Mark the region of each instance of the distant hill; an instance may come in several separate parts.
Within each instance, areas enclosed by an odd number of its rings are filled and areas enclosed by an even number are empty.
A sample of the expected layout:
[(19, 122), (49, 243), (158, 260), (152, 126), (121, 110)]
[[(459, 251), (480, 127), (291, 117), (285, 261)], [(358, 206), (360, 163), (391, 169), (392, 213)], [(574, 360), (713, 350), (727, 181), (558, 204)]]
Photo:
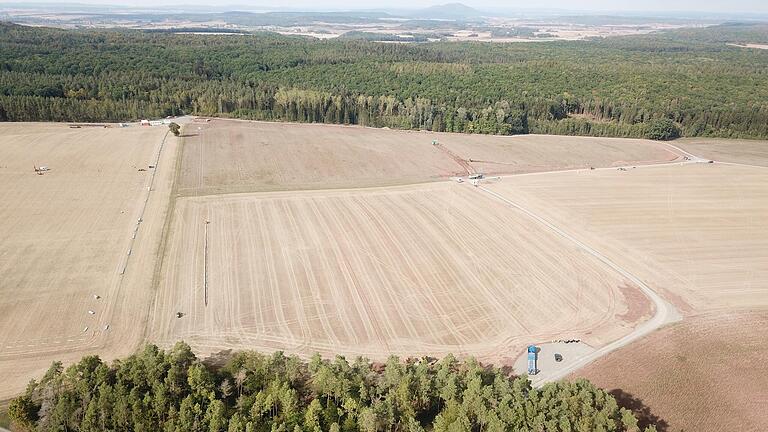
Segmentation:
[(448, 4), (438, 5), (419, 10), (413, 14), (419, 18), (438, 19), (463, 20), (473, 20), (481, 17), (482, 13), (478, 10), (460, 3), (450, 3)]

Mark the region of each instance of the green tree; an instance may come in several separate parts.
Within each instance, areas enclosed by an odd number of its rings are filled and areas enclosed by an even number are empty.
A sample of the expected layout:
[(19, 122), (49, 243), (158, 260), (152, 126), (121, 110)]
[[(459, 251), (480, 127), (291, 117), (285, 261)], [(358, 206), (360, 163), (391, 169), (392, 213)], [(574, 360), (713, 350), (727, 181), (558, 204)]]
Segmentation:
[(663, 140), (663, 141), (675, 139), (680, 137), (680, 129), (671, 119), (654, 119), (646, 124), (645, 133), (645, 138), (656, 140)]
[[(340, 356), (331, 361), (316, 356), (308, 363), (279, 352), (269, 356), (251, 352), (236, 353), (225, 367), (209, 366), (199, 361), (185, 343), (179, 343), (167, 352), (152, 345), (125, 359), (108, 364), (91, 355), (65, 369), (56, 362), (39, 381), (32, 381), (23, 395), (10, 402), (9, 413), (15, 424), (25, 429), (78, 431), (135, 430), (222, 432), (337, 431), (396, 431), (537, 430), (638, 432), (637, 421), (631, 411), (620, 408), (612, 396), (585, 380), (551, 383), (539, 389), (532, 388), (526, 377), (512, 377), (495, 368), (486, 367), (471, 359), (460, 361), (450, 355), (435, 363), (427, 358), (402, 361), (393, 356), (383, 365), (377, 365), (359, 357), (352, 365)], [(231, 383), (233, 379), (238, 389), (236, 399)]]
[(32, 430), (38, 418), (37, 413), (39, 407), (33, 402), (32, 398), (26, 395), (23, 395), (9, 402), (8, 413), (11, 422), (22, 428)]

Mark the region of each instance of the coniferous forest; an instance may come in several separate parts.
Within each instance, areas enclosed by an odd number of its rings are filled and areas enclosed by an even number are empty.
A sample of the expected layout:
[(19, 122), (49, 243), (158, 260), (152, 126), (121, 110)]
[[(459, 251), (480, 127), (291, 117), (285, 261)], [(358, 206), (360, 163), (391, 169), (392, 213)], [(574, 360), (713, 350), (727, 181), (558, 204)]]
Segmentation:
[[(526, 377), (511, 377), (499, 369), (485, 367), (473, 360), (459, 361), (452, 357), (401, 361), (393, 357), (383, 364), (374, 364), (360, 358), (351, 363), (342, 357), (326, 361), (315, 355), (308, 363), (278, 352), (271, 355), (243, 352), (236, 354), (222, 367), (209, 366), (198, 360), (185, 343), (179, 343), (167, 352), (149, 344), (142, 352), (108, 365), (92, 355), (65, 369), (56, 362), (39, 381), (32, 381), (25, 393), (11, 402), (8, 413), (16, 426), (27, 430), (48, 431), (181, 431), (189, 432), (326, 431), (457, 431), (570, 431), (577, 432), (616, 431), (639, 432), (638, 423), (632, 412), (618, 406), (614, 397), (585, 380), (548, 384), (540, 389), (532, 389)], [(645, 432), (655, 431), (655, 427), (647, 426)]]
[(729, 46), (717, 37), (754, 39), (768, 32), (765, 26), (727, 26), (586, 41), (506, 44), (443, 42), (416, 44), (387, 44), (352, 38), (321, 40), (264, 33), (244, 35), (198, 35), (119, 30), (63, 30), (0, 24), (0, 121), (123, 121), (183, 114), (237, 117), (251, 119), (356, 124), (380, 127), (494, 134), (544, 133), (607, 136), (708, 136), (754, 138), (768, 138), (768, 51)]

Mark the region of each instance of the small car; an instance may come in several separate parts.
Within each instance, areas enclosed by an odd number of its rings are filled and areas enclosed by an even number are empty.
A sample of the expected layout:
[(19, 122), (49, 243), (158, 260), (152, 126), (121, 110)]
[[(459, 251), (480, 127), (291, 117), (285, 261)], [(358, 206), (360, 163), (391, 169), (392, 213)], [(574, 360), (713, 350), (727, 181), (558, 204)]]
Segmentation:
[(555, 353), (554, 356), (555, 361), (557, 362), (561, 362), (563, 359), (562, 355), (558, 353)]

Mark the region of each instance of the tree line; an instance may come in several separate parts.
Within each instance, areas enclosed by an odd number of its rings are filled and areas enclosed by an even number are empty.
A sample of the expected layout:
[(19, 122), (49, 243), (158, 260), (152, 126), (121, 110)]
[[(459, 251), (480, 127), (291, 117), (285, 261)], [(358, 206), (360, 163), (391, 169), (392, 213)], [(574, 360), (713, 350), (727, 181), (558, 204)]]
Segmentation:
[[(122, 121), (181, 114), (226, 116), (253, 119), (356, 124), (379, 127), (494, 134), (543, 133), (637, 137), (650, 135), (654, 122), (671, 121), (681, 135), (753, 138), (768, 138), (768, 86), (764, 85), (768, 68), (768, 52), (736, 48), (704, 37), (705, 32), (684, 32), (572, 42), (496, 44), (469, 42), (444, 42), (421, 44), (389, 44), (353, 39), (319, 40), (266, 33), (247, 35), (183, 35), (125, 30), (68, 30), (25, 27), (0, 23), (0, 121)], [(718, 32), (753, 34), (767, 31), (764, 26), (739, 26)]]
[[(16, 427), (31, 431), (160, 431), (212, 432), (303, 431), (512, 431), (640, 431), (633, 413), (620, 407), (612, 396), (583, 379), (548, 384), (540, 389), (532, 388), (526, 376), (513, 377), (499, 369), (484, 366), (472, 359), (460, 361), (450, 355), (440, 360), (428, 358), (401, 360), (393, 356), (382, 365), (359, 358), (350, 363), (341, 355), (332, 360), (315, 356), (308, 362), (277, 352), (271, 355), (248, 352), (236, 353), (223, 367), (212, 366), (199, 360), (185, 343), (179, 343), (166, 352), (151, 344), (130, 357), (107, 364), (95, 356), (88, 356), (66, 369), (58, 361), (38, 380), (31, 381), (25, 392), (10, 403), (9, 415)], [(643, 431), (654, 432), (656, 427), (649, 426)]]

